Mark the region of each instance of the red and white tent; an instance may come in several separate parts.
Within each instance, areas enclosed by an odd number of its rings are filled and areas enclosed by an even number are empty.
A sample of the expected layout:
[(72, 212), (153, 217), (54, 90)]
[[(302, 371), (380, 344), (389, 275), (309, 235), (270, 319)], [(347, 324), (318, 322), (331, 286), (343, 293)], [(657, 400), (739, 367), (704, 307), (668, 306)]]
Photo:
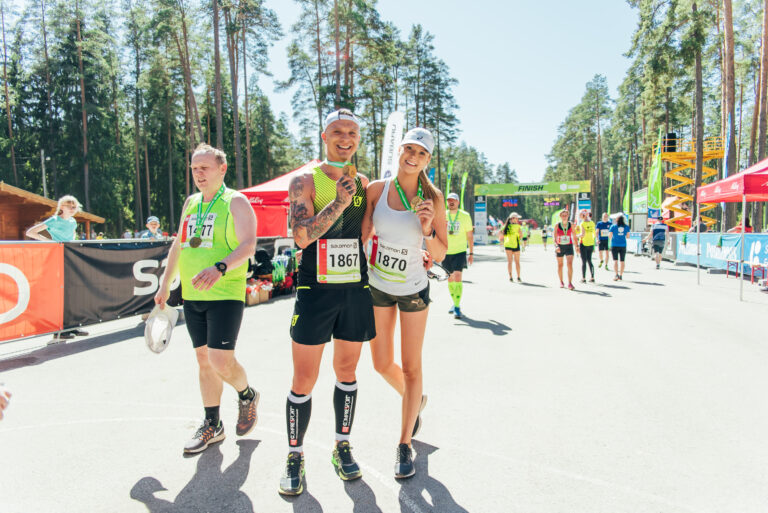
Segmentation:
[(742, 202), (741, 244), (740, 269), (740, 299), (743, 299), (744, 239), (747, 201), (768, 201), (768, 159), (764, 159), (742, 172), (715, 182), (697, 188), (697, 203)]
[(281, 237), (286, 237), (288, 228), (289, 204), (288, 189), (291, 179), (295, 176), (311, 170), (321, 164), (319, 160), (313, 160), (303, 166), (270, 181), (239, 191), (247, 197), (256, 214), (258, 223), (257, 230), (257, 236), (262, 237), (276, 236)]

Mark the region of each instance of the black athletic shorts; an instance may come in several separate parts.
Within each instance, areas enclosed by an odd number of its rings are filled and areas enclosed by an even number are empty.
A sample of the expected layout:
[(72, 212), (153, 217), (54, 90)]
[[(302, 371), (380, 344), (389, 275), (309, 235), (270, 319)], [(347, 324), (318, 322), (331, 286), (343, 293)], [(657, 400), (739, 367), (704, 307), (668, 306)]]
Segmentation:
[(333, 289), (304, 286), (298, 287), (290, 331), (291, 340), (303, 345), (317, 345), (329, 342), (331, 338), (355, 342), (364, 342), (373, 339), (376, 334), (371, 292), (367, 284), (363, 287), (337, 288)]
[(528, 240), (528, 237), (524, 237), (523, 236), (522, 241), (524, 241), (524, 242)]
[(600, 239), (599, 242), (599, 251), (608, 251), (609, 249), (609, 239)]
[(449, 274), (457, 271), (461, 271), (467, 267), (467, 252), (460, 252), (462, 253), (450, 254), (446, 255), (444, 260), (440, 263), (442, 267), (444, 267)]
[(624, 247), (613, 247), (611, 248), (612, 256), (613, 260), (618, 260), (622, 262), (625, 262), (626, 250), (627, 249), (624, 245)]
[(241, 324), (244, 308), (244, 302), (236, 300), (200, 301), (185, 300), (183, 306), (185, 321), (194, 348), (206, 346), (213, 349), (234, 350)]
[(563, 245), (557, 244), (557, 246), (560, 250), (559, 252), (555, 252), (555, 256), (558, 258), (566, 256), (573, 256), (574, 254), (573, 245), (571, 244)]
[(370, 290), (374, 306), (379, 307), (389, 307), (397, 305), (398, 309), (402, 312), (417, 312), (425, 310), (428, 306), (430, 302), (429, 293), (429, 282), (426, 287), (417, 293), (399, 296), (389, 294), (371, 286)]
[(507, 251), (514, 252), (518, 252), (520, 251), (520, 247), (518, 246), (517, 248), (513, 248), (505, 247), (506, 252)]
[(653, 246), (653, 252), (655, 253), (659, 253), (659, 254), (663, 253), (665, 246), (665, 241), (653, 241), (652, 248)]

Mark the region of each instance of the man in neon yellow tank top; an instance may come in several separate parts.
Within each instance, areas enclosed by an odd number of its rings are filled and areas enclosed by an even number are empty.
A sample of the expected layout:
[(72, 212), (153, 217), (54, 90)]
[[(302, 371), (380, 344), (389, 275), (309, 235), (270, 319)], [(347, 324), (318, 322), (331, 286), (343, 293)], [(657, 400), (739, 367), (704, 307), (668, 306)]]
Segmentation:
[[(462, 273), (465, 268), (473, 263), (473, 250), (474, 246), (473, 233), (473, 222), (468, 212), (459, 209), (459, 196), (455, 192), (447, 195), (448, 211), (446, 216), (448, 225), (448, 245), (446, 257), (441, 264), (449, 274), (448, 287), (454, 305), (448, 312), (454, 314), (455, 318), (461, 318), (460, 303), (463, 292)], [(467, 255), (467, 248), (470, 249)]]
[(195, 350), (199, 368), (200, 387), (206, 417), (193, 437), (184, 447), (184, 453), (195, 453), (205, 450), (210, 444), (224, 439), (223, 425), (219, 417), (219, 406), (224, 382), (230, 384), (238, 393), (239, 415), (235, 431), (240, 437), (251, 431), (257, 421), (256, 410), (259, 394), (249, 386), (245, 371), (235, 358), (234, 351), (242, 319), (244, 306), (247, 264), (249, 257), (255, 253), (256, 239), (256, 220), (254, 212), (247, 199), (237, 191), (226, 188), (223, 182), (227, 167), (225, 152), (202, 143), (194, 151), (191, 163), (193, 179), (200, 192), (188, 197), (183, 207), (178, 233), (170, 249), (167, 268), (154, 301), (163, 308), (168, 298), (171, 282), (180, 274), (186, 325)]
[(297, 295), (290, 330), (294, 371), (292, 384), (286, 405), (286, 421), (289, 449), (285, 472), (280, 481), (279, 492), (284, 495), (298, 495), (303, 492), (304, 474), (303, 438), (309, 423), (312, 391), (318, 376), (324, 345), (334, 339), (334, 369), (337, 379), (333, 395), (336, 441), (331, 460), (339, 477), (345, 481), (360, 478), (362, 474), (352, 455), (349, 441), (357, 400), (356, 368), (364, 341), (369, 341), (376, 336), (371, 293), (368, 284), (367, 264), (362, 245), (362, 221), (365, 214), (367, 178), (358, 174), (351, 162), (360, 142), (360, 129), (357, 117), (348, 109), (341, 109), (326, 116), (322, 133), (327, 159), (315, 169), (293, 178), (289, 186), (292, 231), (295, 243), (303, 250), (298, 272)]

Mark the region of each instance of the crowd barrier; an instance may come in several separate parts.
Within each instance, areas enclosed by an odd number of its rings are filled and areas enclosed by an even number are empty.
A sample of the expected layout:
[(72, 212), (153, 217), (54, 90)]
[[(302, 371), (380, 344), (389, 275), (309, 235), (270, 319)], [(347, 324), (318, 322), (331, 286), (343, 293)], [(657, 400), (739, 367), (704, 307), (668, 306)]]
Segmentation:
[[(741, 261), (741, 234), (704, 233), (699, 235), (700, 239), (700, 265), (704, 267), (726, 270), (728, 266), (727, 261)], [(768, 265), (768, 234), (749, 234), (744, 234), (744, 249), (745, 273), (751, 273), (751, 264)], [(677, 242), (677, 261), (696, 265), (697, 258), (697, 237), (695, 233), (689, 233), (684, 237), (678, 233)]]
[[(0, 341), (29, 337), (131, 316), (150, 311), (154, 304), (154, 297), (165, 269), (171, 241), (144, 242), (139, 240), (79, 241), (65, 243), (45, 242), (0, 242)], [(271, 256), (282, 238), (259, 238), (259, 248), (266, 249)], [(178, 279), (173, 283), (169, 304), (174, 306), (182, 303)]]

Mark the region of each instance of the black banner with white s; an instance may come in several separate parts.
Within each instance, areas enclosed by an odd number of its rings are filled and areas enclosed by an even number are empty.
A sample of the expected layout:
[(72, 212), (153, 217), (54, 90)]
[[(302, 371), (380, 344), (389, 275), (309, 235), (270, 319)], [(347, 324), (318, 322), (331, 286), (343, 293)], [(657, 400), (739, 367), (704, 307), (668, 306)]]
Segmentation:
[[(158, 242), (119, 242), (67, 244), (64, 251), (64, 308), (63, 325), (67, 328), (107, 321), (150, 311), (154, 304), (154, 296), (158, 289), (160, 279), (165, 271), (171, 241)], [(172, 284), (170, 306), (182, 303), (178, 278)]]

